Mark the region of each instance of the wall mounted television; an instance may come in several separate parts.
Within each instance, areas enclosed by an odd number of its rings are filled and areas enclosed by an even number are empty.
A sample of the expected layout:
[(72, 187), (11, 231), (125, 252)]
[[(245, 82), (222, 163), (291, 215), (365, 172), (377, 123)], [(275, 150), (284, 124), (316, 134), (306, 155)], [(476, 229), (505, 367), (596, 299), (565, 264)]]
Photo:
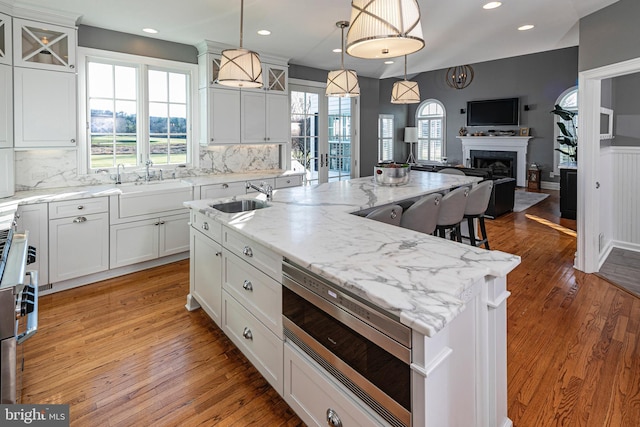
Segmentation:
[(482, 100), (474, 101), (468, 101), (466, 110), (467, 118), (467, 126), (519, 126), (519, 98), (507, 98), (505, 99)]

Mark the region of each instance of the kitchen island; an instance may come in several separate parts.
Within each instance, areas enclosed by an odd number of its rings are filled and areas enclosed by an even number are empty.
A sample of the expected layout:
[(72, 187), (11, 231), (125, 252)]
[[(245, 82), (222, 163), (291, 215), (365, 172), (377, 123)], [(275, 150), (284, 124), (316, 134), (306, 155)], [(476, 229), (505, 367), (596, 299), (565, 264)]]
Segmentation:
[[(396, 202), (477, 182), (479, 178), (412, 171), (410, 183), (397, 187), (376, 185), (371, 177), (276, 191), (267, 208), (233, 214), (220, 212), (210, 207), (211, 199), (184, 203), (192, 210), (192, 226), (202, 226), (203, 218), (220, 232), (213, 236), (220, 241), (220, 255), (224, 258), (220, 281), (225, 285), (227, 260), (236, 260), (232, 242), (227, 249), (227, 239), (251, 242), (280, 259), (285, 258), (318, 276), (338, 285), (347, 292), (374, 305), (411, 329), (411, 426), (479, 425), (504, 426), (512, 424), (506, 414), (506, 297), (506, 275), (520, 263), (519, 257), (497, 251), (488, 251), (366, 219), (353, 213)], [(284, 375), (269, 368), (259, 369), (276, 389), (307, 423), (319, 422), (310, 409), (291, 393), (291, 378), (287, 378), (287, 360), (285, 355)], [(230, 326), (225, 323), (225, 310), (237, 302), (222, 291), (220, 322), (224, 331), (234, 340)], [(202, 304), (192, 285), (186, 308), (194, 309)], [(291, 345), (283, 336), (278, 319), (270, 331), (284, 341), (285, 354)], [(281, 267), (263, 271), (277, 282), (281, 281)], [(343, 400), (360, 402), (337, 384), (337, 388), (346, 396)], [(192, 255), (192, 275), (202, 262)], [(261, 365), (261, 360), (253, 353), (249, 359), (256, 365)], [(372, 418), (384, 425), (385, 421), (373, 414)], [(374, 412), (365, 404), (361, 404), (365, 411)], [(265, 195), (252, 196), (264, 200)], [(255, 258), (249, 260), (255, 267)]]

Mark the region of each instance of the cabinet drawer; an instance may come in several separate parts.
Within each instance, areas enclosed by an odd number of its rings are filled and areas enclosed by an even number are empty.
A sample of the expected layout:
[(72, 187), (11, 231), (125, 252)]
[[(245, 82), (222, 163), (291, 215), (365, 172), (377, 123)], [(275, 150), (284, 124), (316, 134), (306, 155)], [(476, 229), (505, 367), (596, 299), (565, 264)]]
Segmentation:
[(276, 178), (275, 188), (279, 189), (280, 188), (284, 188), (298, 186), (302, 185), (302, 175), (294, 175), (290, 176), (285, 176)]
[(222, 224), (221, 224), (210, 218), (206, 215), (192, 209), (191, 211), (190, 225), (208, 237), (219, 243), (222, 241)]
[(283, 389), (283, 342), (223, 289), (223, 317), (222, 328), (225, 333), (275, 389), (281, 396)]
[(235, 182), (216, 184), (204, 185), (200, 187), (200, 199), (214, 199), (235, 196), (239, 195), (246, 194), (246, 183), (243, 181), (239, 182)]
[(253, 314), (279, 337), (283, 339), (282, 324), (282, 293), (281, 284), (225, 249), (223, 253), (224, 261), (223, 287)]
[(321, 368), (305, 354), (289, 342), (284, 343), (284, 398), (298, 416), (309, 426), (322, 426), (331, 425), (327, 420), (327, 412), (331, 409), (341, 421), (342, 426), (390, 426), (385, 421), (371, 411), (354, 395), (340, 384), (329, 379), (329, 374)]
[(228, 227), (223, 227), (223, 246), (231, 252), (273, 278), (277, 281), (281, 281), (282, 277), (282, 257), (271, 250)]
[(109, 200), (105, 197), (100, 197), (98, 198), (87, 198), (83, 199), (54, 202), (49, 203), (49, 218), (52, 219), (63, 218), (82, 215), (83, 216), (98, 213), (106, 213), (109, 209)]

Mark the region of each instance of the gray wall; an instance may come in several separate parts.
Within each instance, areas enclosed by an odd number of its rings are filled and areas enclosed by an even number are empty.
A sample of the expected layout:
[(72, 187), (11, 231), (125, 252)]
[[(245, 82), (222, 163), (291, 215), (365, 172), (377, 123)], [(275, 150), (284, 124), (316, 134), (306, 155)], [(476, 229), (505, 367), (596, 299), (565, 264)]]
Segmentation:
[(640, 57), (640, 26), (638, 22), (640, 15), (640, 0), (620, 0), (613, 4), (581, 19), (579, 26), (580, 39), (579, 72)]
[[(360, 176), (369, 176), (373, 174), (373, 168), (377, 160), (377, 123), (379, 111), (378, 98), (379, 100), (379, 80), (360, 76), (358, 78), (361, 93), (358, 101), (360, 105)], [(289, 77), (304, 80), (322, 82), (326, 82), (328, 70), (322, 70), (294, 64), (290, 64), (289, 69)]]
[(193, 46), (125, 33), (108, 30), (84, 25), (78, 26), (78, 45), (84, 47), (137, 55), (151, 57), (188, 63), (197, 63), (197, 49)]
[(615, 146), (640, 146), (640, 101), (640, 73), (627, 75), (618, 77), (612, 79), (612, 108), (614, 112), (614, 140), (610, 143)]
[[(468, 88), (460, 90), (453, 89), (445, 84), (445, 69), (422, 73), (410, 79), (418, 82), (422, 100), (433, 98), (443, 103), (446, 110), (446, 152), (450, 162), (463, 163), (461, 141), (457, 138), (459, 130), (466, 122), (466, 115), (461, 113), (461, 109), (466, 109), (466, 102), (472, 100), (520, 97), (520, 127), (530, 127), (533, 138), (529, 145), (529, 163), (533, 162), (538, 163), (543, 170), (542, 178), (546, 181), (558, 181), (549, 177), (549, 172), (553, 170), (554, 156), (554, 118), (550, 113), (558, 96), (565, 90), (577, 84), (578, 47), (557, 50), (474, 64), (475, 78)], [(419, 104), (398, 107), (390, 103), (391, 88), (396, 79), (383, 79), (380, 84), (380, 112), (396, 114), (397, 135), (401, 135), (403, 126), (415, 124), (415, 113)], [(404, 146), (397, 160), (407, 159), (408, 150)], [(485, 131), (490, 128), (472, 127), (468, 131)], [(500, 127), (501, 130), (516, 130), (516, 127)], [(530, 111), (524, 111), (524, 105), (529, 105)]]

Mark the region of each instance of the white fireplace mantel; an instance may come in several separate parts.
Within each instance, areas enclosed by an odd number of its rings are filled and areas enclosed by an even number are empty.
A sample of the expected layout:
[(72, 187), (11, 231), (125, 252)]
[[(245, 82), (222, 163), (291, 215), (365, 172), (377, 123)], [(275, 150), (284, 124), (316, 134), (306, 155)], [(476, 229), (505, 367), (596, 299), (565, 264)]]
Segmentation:
[(467, 136), (465, 137), (457, 137), (462, 141), (463, 155), (463, 160), (466, 161), (471, 158), (470, 150), (502, 151), (513, 152), (517, 152), (517, 158), (516, 185), (522, 187), (526, 186), (527, 158), (528, 141), (533, 137), (527, 136)]

